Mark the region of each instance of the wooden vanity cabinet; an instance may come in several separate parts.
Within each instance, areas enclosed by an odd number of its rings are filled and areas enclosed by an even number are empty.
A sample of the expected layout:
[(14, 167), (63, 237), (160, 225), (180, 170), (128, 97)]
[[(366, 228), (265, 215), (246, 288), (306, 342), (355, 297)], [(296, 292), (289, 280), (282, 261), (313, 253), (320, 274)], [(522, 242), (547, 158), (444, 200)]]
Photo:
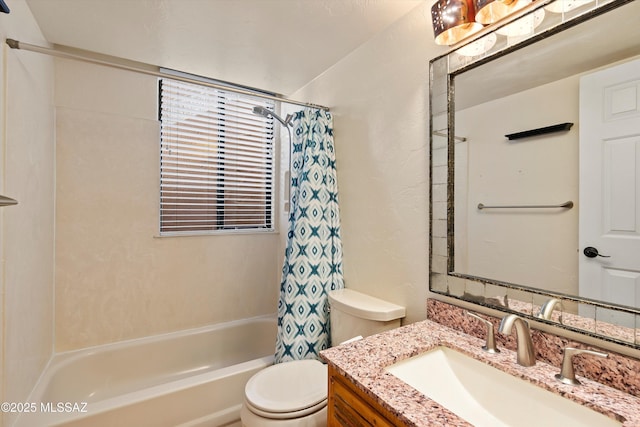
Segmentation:
[(372, 399), (356, 387), (333, 367), (329, 364), (328, 415), (328, 427), (365, 427), (369, 426), (390, 427), (403, 427), (406, 425), (400, 421), (389, 411), (383, 408)]

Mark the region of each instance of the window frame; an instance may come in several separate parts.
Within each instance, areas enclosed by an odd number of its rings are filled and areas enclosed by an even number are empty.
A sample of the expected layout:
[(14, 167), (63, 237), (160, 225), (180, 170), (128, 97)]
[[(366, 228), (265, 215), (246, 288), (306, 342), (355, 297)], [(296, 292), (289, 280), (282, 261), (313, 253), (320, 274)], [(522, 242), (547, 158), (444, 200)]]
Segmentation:
[[(260, 96), (260, 91), (255, 96), (234, 92), (233, 87), (244, 91), (248, 89), (223, 83), (233, 89), (228, 91), (191, 82), (186, 82), (168, 77), (158, 78), (158, 117), (160, 124), (159, 147), (159, 185), (158, 228), (160, 236), (193, 236), (231, 234), (276, 233), (278, 221), (277, 212), (277, 168), (279, 160), (279, 137), (273, 117), (266, 118), (254, 114), (248, 109), (229, 115), (230, 119), (221, 118), (230, 111), (227, 104), (244, 103), (249, 106), (258, 105), (273, 111), (280, 106), (278, 102)], [(218, 217), (214, 224), (202, 225), (206, 220), (189, 227), (184, 219), (176, 219), (184, 214), (175, 214), (174, 226), (168, 226), (169, 220), (166, 216), (171, 204), (166, 202), (167, 192), (166, 155), (162, 154), (170, 142), (165, 139), (165, 123), (168, 119), (163, 116), (163, 83), (167, 81), (176, 84), (189, 86), (216, 94), (217, 103), (206, 105), (216, 111), (221, 130), (207, 134), (220, 152), (231, 149), (242, 151), (238, 148), (242, 143), (234, 142), (233, 138), (226, 137), (224, 131), (225, 120), (230, 123), (240, 115), (256, 122), (260, 121), (264, 123), (264, 152), (259, 159), (264, 160), (264, 168), (255, 167), (255, 171), (265, 173), (265, 180), (249, 184), (248, 188), (257, 188), (264, 183), (264, 191), (260, 193), (256, 203), (249, 208), (249, 215), (260, 215), (259, 209), (263, 208), (264, 220), (254, 222), (250, 221), (235, 223), (242, 216), (242, 202), (252, 198), (248, 196), (235, 206), (237, 214), (226, 214), (233, 207), (225, 194), (217, 195), (214, 200), (208, 204), (216, 214), (212, 215), (207, 211), (203, 216), (210, 220), (213, 216)], [(216, 177), (216, 192), (224, 192), (227, 179), (236, 184), (244, 182), (239, 173), (221, 171), (220, 166), (225, 164), (225, 160), (218, 160), (212, 163), (218, 170), (213, 173)], [(200, 78), (196, 78), (219, 86), (221, 82)], [(226, 103), (219, 100), (227, 98), (235, 99)], [(185, 208), (186, 215), (197, 213)], [(175, 175), (180, 175), (176, 166)]]

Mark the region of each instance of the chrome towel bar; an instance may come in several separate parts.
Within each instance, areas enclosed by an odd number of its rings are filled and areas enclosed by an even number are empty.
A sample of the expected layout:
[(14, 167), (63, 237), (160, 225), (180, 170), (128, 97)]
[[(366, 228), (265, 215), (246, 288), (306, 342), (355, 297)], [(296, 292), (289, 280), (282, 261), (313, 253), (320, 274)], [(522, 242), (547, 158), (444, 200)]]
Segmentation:
[(574, 205), (572, 201), (568, 201), (561, 204), (549, 205), (494, 205), (490, 206), (479, 203), (477, 207), (479, 210), (486, 209), (504, 209), (502, 208), (514, 209), (527, 208), (525, 209), (534, 208), (562, 208), (571, 209)]

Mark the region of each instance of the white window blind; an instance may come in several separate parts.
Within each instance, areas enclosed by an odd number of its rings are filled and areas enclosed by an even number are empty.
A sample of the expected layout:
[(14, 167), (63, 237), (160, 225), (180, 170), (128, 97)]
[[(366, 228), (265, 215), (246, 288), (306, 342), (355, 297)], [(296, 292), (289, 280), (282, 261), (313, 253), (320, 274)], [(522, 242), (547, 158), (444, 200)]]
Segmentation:
[(160, 82), (161, 157), (160, 233), (178, 233), (209, 232), (223, 230), (273, 230), (274, 123), (273, 118), (269, 119), (253, 114), (253, 107), (259, 105), (274, 110), (274, 102), (199, 85), (163, 78)]

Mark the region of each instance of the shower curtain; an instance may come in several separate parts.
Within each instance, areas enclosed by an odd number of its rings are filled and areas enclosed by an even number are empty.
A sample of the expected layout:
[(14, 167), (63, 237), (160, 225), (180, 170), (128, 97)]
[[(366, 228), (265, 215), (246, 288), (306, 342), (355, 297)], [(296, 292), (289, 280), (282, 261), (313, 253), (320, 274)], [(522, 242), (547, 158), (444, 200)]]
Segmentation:
[(292, 196), (287, 244), (285, 254), (278, 307), (278, 329), (275, 359), (276, 363), (294, 360), (318, 358), (318, 352), (330, 346), (330, 331), (327, 296), (329, 291), (343, 288), (342, 255), (333, 133), (332, 117), (328, 111), (306, 109), (295, 114), (293, 125), (292, 182), (291, 186)]

